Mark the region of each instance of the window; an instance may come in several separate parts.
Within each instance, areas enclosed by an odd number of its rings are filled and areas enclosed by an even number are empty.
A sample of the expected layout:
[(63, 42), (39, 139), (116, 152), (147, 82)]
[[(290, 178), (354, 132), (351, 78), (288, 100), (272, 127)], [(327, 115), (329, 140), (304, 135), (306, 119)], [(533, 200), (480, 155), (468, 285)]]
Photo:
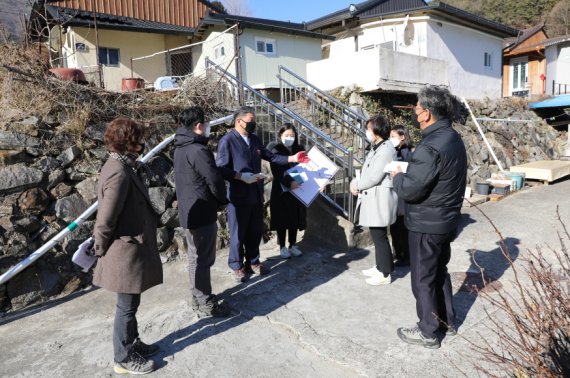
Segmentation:
[(215, 58), (217, 59), (225, 56), (225, 47), (221, 45), (219, 45), (215, 47), (214, 54)]
[(99, 50), (99, 64), (101, 64), (107, 66), (119, 66), (120, 59), (119, 56), (119, 49), (100, 47)]
[(255, 38), (256, 50), (257, 54), (258, 53), (269, 55), (276, 55), (276, 49), (275, 40), (269, 39)]
[(514, 58), (510, 60), (510, 87), (511, 95), (519, 95), (524, 92), (528, 90), (527, 86), (528, 84), (528, 57), (521, 57), (519, 58)]
[(491, 59), (492, 55), (490, 53), (486, 52), (484, 54), (484, 67), (489, 68), (493, 67), (492, 66), (492, 61)]

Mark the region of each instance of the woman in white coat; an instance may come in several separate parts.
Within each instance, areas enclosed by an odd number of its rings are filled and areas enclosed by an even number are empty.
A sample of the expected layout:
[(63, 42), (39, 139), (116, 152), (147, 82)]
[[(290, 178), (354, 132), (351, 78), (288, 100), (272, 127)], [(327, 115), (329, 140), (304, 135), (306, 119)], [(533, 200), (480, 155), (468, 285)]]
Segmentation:
[(391, 273), (394, 268), (391, 249), (388, 239), (388, 227), (395, 222), (397, 214), (397, 196), (393, 189), (391, 176), (384, 172), (385, 165), (396, 159), (396, 151), (389, 139), (391, 129), (388, 120), (383, 116), (379, 115), (367, 121), (366, 137), (371, 144), (371, 149), (366, 158), (359, 180), (354, 180), (351, 184), (351, 191), (353, 195), (359, 195), (356, 208), (356, 214), (358, 214), (358, 224), (369, 228), (370, 234), (375, 246), (376, 265), (369, 269), (363, 270), (362, 273), (367, 276), (366, 283), (373, 285), (391, 284)]

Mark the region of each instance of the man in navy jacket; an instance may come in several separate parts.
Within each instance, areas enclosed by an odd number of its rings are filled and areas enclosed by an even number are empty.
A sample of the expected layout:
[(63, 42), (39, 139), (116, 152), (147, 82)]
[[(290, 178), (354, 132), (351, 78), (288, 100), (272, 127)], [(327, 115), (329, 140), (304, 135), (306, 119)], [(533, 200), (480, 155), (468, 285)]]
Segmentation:
[(212, 293), (210, 270), (215, 261), (217, 232), (217, 212), (219, 208), (227, 203), (224, 179), (216, 165), (213, 154), (207, 147), (210, 128), (205, 122), (205, 116), (202, 108), (195, 106), (189, 108), (182, 112), (180, 119), (183, 126), (177, 129), (175, 136), (174, 166), (179, 220), (181, 226), (185, 229), (188, 246), (188, 267), (191, 291), (194, 309), (201, 314), (221, 317), (229, 315), (230, 310), (227, 304), (219, 300)]
[(228, 264), (233, 271), (236, 281), (244, 282), (246, 278), (246, 273), (261, 275), (268, 273), (268, 269), (260, 262), (259, 247), (262, 235), (263, 215), (263, 178), (261, 174), (261, 159), (282, 165), (306, 160), (304, 150), (292, 156), (283, 156), (275, 154), (266, 149), (260, 140), (254, 133), (256, 127), (254, 107), (243, 106), (235, 113), (233, 118), (234, 128), (220, 139), (218, 147), (217, 164), (220, 169), (225, 180), (229, 182), (228, 194), (230, 202), (228, 206), (228, 219), (230, 230), (230, 246)]
[(416, 300), (416, 308), (419, 321), (416, 326), (398, 328), (398, 336), (405, 342), (434, 349), (440, 347), (439, 334), (442, 329), (448, 335), (454, 334), (455, 313), (452, 302), (452, 288), (447, 266), (451, 256), (450, 243), (455, 237), (461, 217), (460, 213), (466, 185), (467, 163), (466, 149), (460, 136), (452, 127), (452, 121), (465, 113), (465, 107), (445, 88), (427, 86), (421, 89), (418, 95), (418, 102), (412, 113), (412, 121), (421, 128), (422, 139), (412, 154), (405, 175), (398, 170), (392, 173), (394, 190), (407, 204), (405, 223), (408, 233), (412, 290)]

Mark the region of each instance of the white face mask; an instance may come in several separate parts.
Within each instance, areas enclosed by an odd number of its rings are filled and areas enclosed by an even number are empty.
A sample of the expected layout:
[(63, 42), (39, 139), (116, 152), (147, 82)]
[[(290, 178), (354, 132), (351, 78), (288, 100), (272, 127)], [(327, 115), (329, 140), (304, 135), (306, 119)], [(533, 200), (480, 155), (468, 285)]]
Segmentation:
[(293, 137), (283, 137), (282, 139), (282, 143), (287, 147), (289, 147), (293, 145), (295, 140), (295, 138)]
[(373, 143), (375, 138), (375, 136), (373, 132), (371, 130), (367, 129), (366, 132), (366, 140), (367, 138), (368, 142)]
[(400, 138), (396, 137), (392, 137), (394, 138), (390, 138), (390, 142), (392, 143), (395, 148), (399, 147), (401, 142)]
[(211, 128), (210, 124), (208, 123), (206, 127), (204, 133), (204, 135), (207, 139), (210, 136)]

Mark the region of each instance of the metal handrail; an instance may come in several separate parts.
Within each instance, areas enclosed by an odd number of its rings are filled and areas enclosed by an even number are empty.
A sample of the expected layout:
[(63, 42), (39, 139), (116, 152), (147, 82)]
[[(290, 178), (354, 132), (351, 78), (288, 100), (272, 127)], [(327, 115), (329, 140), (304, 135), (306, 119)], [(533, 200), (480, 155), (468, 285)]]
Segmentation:
[[(362, 137), (366, 138), (366, 136), (365, 132), (361, 129), (351, 124), (350, 123), (350, 128), (356, 133)], [(317, 102), (317, 104), (328, 112), (337, 116), (342, 119), (342, 115), (337, 114), (334, 110), (323, 104)], [(289, 85), (290, 86), (295, 88), (294, 84), (288, 81), (279, 75), (277, 75), (277, 78), (281, 81)], [(308, 95), (304, 94), (303, 95), (304, 97), (312, 101), (314, 101)], [(301, 91), (299, 91), (299, 93), (304, 93)], [(360, 118), (364, 119), (363, 117)]]
[(237, 82), (242, 86), (246, 88), (269, 104), (283, 113), (287, 114), (296, 121), (306, 127), (332, 145), (336, 148), (348, 154), (348, 149), (347, 149), (336, 141), (306, 120), (289, 110), (277, 104), (267, 97), (247, 84), (228, 72), (210, 59), (206, 58), (207, 67), (214, 67), (219, 70), (223, 71), (223, 75), (224, 75)]
[[(276, 125), (291, 121), (299, 124), (298, 133), (300, 139), (304, 139), (311, 144), (322, 148), (322, 152), (334, 161), (341, 169), (329, 185), (329, 194), (321, 193), (325, 200), (337, 209), (352, 222), (353, 218), (353, 201), (352, 196), (348, 195), (348, 184), (353, 175), (353, 150), (343, 146), (307, 120), (291, 111), (277, 104), (270, 99), (236, 77), (219, 65), (206, 58), (206, 68), (211, 69), (222, 78), (226, 78), (225, 83), (230, 86), (230, 91), (233, 91), (233, 101), (246, 104), (250, 103), (255, 107), (259, 107), (260, 111), (259, 116), (265, 114), (274, 119), (268, 123), (267, 128), (262, 128), (264, 132), (271, 131), (272, 125), (276, 130)], [(263, 141), (268, 134), (259, 134)], [(341, 201), (342, 205), (334, 200)], [(224, 92), (220, 92), (222, 96)]]
[[(279, 65), (279, 73), (282, 70), (288, 73), (319, 94), (340, 107), (345, 111), (361, 121), (361, 122), (365, 122), (366, 118), (359, 114), (355, 112), (350, 108), (329, 94), (323, 91), (284, 66)], [(277, 77), (281, 77), (280, 73)]]

